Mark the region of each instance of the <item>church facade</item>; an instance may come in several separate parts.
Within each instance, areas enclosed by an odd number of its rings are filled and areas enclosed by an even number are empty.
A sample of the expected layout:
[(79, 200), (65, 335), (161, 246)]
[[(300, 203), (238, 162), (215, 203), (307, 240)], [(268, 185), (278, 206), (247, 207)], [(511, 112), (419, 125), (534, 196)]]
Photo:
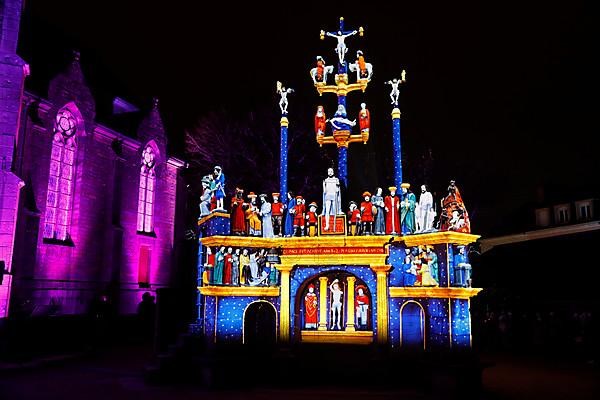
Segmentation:
[(96, 122), (96, 104), (80, 67), (79, 54), (75, 53), (69, 67), (50, 82), (47, 97), (41, 97), (23, 90), (29, 66), (16, 55), (16, 49), (21, 2), (7, 0), (4, 4), (0, 73), (3, 84), (0, 97), (2, 138), (1, 145), (2, 167), (0, 225), (0, 258), (4, 265), (0, 289), (0, 318), (8, 317), (12, 311), (29, 315), (80, 314), (88, 312), (91, 304), (103, 295), (123, 314), (134, 313), (143, 293), (170, 286), (175, 264), (175, 248), (182, 216), (176, 212), (185, 208), (181, 204), (184, 185), (180, 173), (185, 164), (167, 153), (167, 139), (156, 99), (151, 110), (142, 120), (134, 138)]

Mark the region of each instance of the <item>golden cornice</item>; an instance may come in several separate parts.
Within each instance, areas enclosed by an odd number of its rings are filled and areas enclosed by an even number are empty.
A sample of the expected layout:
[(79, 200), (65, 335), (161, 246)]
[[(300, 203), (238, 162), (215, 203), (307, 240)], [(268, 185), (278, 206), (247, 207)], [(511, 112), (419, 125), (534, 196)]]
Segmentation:
[[(323, 247), (381, 248), (390, 243), (404, 243), (410, 247), (423, 245), (446, 244), (444, 243), (466, 245), (474, 242), (481, 236), (457, 232), (445, 231), (431, 233), (400, 236), (385, 235), (379, 236), (319, 236), (315, 237), (269, 238), (242, 236), (222, 236), (218, 235), (201, 238), (202, 243), (206, 246), (224, 246), (258, 248), (269, 248), (273, 247), (285, 249), (309, 249)], [(229, 216), (229, 214), (214, 213), (220, 216)]]
[(479, 288), (468, 288), (446, 287), (389, 287), (389, 293), (390, 297), (424, 298), (440, 298), (463, 299), (468, 299), (477, 295), (483, 289)]
[(280, 291), (279, 287), (242, 286), (203, 286), (198, 288), (201, 294), (207, 296), (256, 296), (277, 297), (280, 295)]
[(228, 213), (218, 212), (214, 212), (198, 220), (198, 225), (200, 225), (211, 219), (215, 217), (219, 217), (230, 218), (230, 214)]

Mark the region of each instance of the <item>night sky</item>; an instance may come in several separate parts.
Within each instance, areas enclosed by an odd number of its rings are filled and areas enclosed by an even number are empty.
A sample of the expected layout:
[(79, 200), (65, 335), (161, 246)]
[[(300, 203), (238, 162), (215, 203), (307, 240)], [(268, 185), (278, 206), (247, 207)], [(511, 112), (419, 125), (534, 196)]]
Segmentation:
[[(315, 2), (279, 2), (269, 8), (261, 2), (249, 2), (242, 7), (224, 2), (212, 2), (210, 11), (202, 1), (193, 6), (189, 2), (109, 1), (39, 1), (27, 1), (22, 23), (19, 53), (32, 67), (27, 89), (45, 96), (49, 79), (66, 67), (72, 49), (80, 49), (82, 67), (95, 96), (99, 121), (109, 116), (113, 96), (119, 96), (147, 110), (154, 95), (159, 97), (172, 153), (183, 158), (183, 132), (210, 110), (238, 111), (272, 107), (274, 125), (278, 125), (275, 83), (278, 79), (298, 91), (290, 96), (290, 121), (301, 120), (310, 128), (316, 105), (323, 103), (332, 116), (336, 98), (318, 97), (308, 74), (316, 55), (322, 55), (330, 65), (336, 60), (334, 39), (319, 41), (319, 30), (336, 30), (339, 16), (344, 16), (347, 28), (365, 27), (365, 37), (348, 39), (349, 55), (361, 48), (374, 67), (374, 77), (366, 93), (350, 103), (349, 116), (358, 112), (359, 101), (366, 101), (372, 118), (372, 139), (367, 146), (350, 146), (350, 181), (378, 175), (377, 184), (385, 186), (385, 161), (391, 158), (391, 131), (389, 87), (382, 83), (407, 70), (407, 82), (401, 93), (402, 126), (405, 179), (416, 187), (423, 182), (412, 182), (426, 166), (435, 177), (430, 182), (433, 191), (443, 195), (449, 179), (456, 179), (470, 213), (474, 231), (490, 234), (512, 225), (511, 218), (519, 209), (537, 200), (540, 186), (546, 187), (546, 194), (569, 198), (599, 194), (597, 128), (592, 122), (596, 103), (597, 72), (595, 62), (598, 30), (588, 6), (583, 1), (547, 2), (527, 6), (524, 2), (397, 2), (363, 2), (362, 8)], [(305, 140), (315, 141), (312, 129)], [(422, 162), (428, 153), (434, 161)], [(365, 182), (368, 190), (376, 186)]]

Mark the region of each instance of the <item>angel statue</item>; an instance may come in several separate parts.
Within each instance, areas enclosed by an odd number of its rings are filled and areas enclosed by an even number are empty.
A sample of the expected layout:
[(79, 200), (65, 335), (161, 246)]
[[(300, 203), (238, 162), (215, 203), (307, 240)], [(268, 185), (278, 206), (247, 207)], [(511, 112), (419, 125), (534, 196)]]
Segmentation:
[(276, 91), (281, 97), (279, 103), (280, 108), (283, 115), (287, 115), (288, 111), (287, 110), (288, 102), (287, 95), (294, 92), (294, 89), (290, 88), (285, 88), (280, 81), (277, 81)]
[(388, 84), (392, 86), (392, 90), (390, 94), (390, 97), (392, 101), (391, 104), (398, 106), (399, 88), (399, 83), (403, 83), (407, 80), (405, 79), (406, 73), (404, 69), (401, 74), (401, 78), (400, 79), (394, 78), (393, 80), (385, 82), (385, 84)]

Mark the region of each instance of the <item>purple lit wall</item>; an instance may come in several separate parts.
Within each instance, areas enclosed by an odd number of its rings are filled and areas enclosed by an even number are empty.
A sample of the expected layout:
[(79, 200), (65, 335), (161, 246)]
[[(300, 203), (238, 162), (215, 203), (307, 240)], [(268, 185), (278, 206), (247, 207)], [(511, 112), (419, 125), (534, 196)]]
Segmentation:
[(24, 80), (28, 73), (28, 66), (16, 53), (17, 42), (19, 33), (19, 24), (22, 7), (22, 0), (3, 0), (0, 6), (0, 261), (4, 261), (6, 271), (0, 271), (0, 319), (8, 316), (8, 311), (12, 282), (12, 264), (15, 228), (17, 220), (17, 206), (23, 181), (14, 171), (13, 162), (15, 143), (18, 139), (19, 126)]
[[(93, 299), (103, 293), (107, 293), (122, 314), (134, 313), (143, 293), (147, 291), (153, 293), (159, 288), (169, 286), (174, 268), (174, 250), (179, 217), (183, 186), (178, 171), (184, 166), (181, 161), (168, 156), (166, 137), (156, 100), (152, 109), (139, 126), (136, 139), (95, 123), (95, 102), (86, 84), (79, 63), (79, 54), (75, 54), (67, 70), (50, 82), (48, 100), (25, 93), (23, 102), (25, 109), (17, 151), (19, 162), (15, 169), (24, 179), (26, 184), (19, 202), (19, 214), (15, 238), (14, 271), (12, 297), (12, 308), (29, 302), (35, 313), (81, 314), (87, 312)], [(44, 234), (44, 227), (50, 212), (48, 192), (52, 187), (52, 142), (56, 125), (56, 114), (66, 106), (77, 116), (76, 149), (70, 217), (68, 224), (68, 240)], [(151, 232), (138, 232), (137, 226), (140, 177), (143, 151), (150, 142), (156, 150), (156, 182)], [(147, 274), (140, 278), (140, 263)]]

